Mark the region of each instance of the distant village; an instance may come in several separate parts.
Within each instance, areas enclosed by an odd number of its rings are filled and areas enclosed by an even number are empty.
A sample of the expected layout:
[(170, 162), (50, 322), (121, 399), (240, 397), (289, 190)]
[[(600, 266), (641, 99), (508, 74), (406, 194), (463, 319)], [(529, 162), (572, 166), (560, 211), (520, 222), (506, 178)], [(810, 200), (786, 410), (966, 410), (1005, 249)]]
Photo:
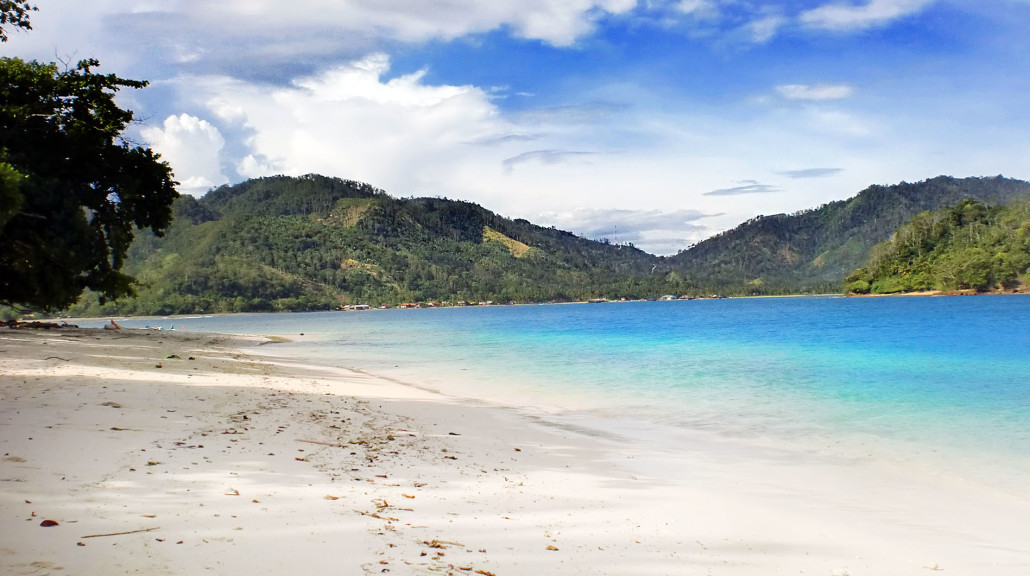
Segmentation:
[[(487, 301), (459, 301), (453, 302), (445, 301), (437, 302), (433, 301), (425, 302), (408, 302), (392, 305), (385, 303), (375, 306), (364, 304), (341, 305), (334, 308), (335, 311), (361, 311), (395, 309), (417, 309), (426, 308), (487, 306), (518, 305), (515, 301), (504, 302)], [(653, 300), (632, 300), (624, 298), (617, 299), (599, 298), (576, 302), (549, 302), (545, 304), (589, 304), (652, 301), (676, 301), (706, 299), (722, 299), (728, 297), (715, 294), (700, 297), (687, 295), (678, 295), (667, 294)]]

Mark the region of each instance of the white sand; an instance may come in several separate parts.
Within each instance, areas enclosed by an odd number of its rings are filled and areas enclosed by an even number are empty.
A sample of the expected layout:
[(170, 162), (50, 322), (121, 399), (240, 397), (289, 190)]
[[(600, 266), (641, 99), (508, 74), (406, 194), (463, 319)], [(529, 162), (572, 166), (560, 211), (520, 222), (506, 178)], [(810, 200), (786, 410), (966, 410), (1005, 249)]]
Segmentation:
[(249, 342), (219, 336), (161, 332), (77, 330), (57, 331), (0, 330), (0, 574), (452, 574), (771, 575), (1030, 574), (1030, 501), (1027, 496), (950, 476), (927, 475), (895, 462), (832, 460), (764, 449), (740, 452), (729, 443), (699, 442), (694, 451), (670, 453), (657, 446), (591, 434), (516, 410), (453, 399), (363, 374), (280, 363), (237, 352)]

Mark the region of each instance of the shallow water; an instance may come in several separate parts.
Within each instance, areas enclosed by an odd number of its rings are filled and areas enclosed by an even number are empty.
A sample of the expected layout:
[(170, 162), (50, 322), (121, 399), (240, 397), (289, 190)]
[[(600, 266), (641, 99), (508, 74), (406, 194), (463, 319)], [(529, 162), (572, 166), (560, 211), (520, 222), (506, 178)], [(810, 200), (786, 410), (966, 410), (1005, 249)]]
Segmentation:
[(265, 351), (378, 374), (457, 396), (522, 407), (591, 428), (667, 443), (696, 441), (701, 436), (748, 445), (786, 447), (800, 454), (820, 453), (848, 458), (873, 454), (883, 459), (979, 470), (981, 475), (1015, 485), (1027, 481), (1030, 470), (1030, 296), (846, 299), (840, 298), (747, 299), (253, 315), (124, 321), (129, 328), (148, 325), (217, 332), (305, 335), (304, 341), (273, 345)]

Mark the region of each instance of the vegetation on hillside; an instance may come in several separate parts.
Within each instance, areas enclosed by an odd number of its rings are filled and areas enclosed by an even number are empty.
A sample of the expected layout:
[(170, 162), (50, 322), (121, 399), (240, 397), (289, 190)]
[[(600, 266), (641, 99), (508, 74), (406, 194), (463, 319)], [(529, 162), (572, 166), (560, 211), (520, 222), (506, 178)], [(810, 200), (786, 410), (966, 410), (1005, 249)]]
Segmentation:
[(964, 199), (953, 207), (919, 213), (908, 223), (898, 229), (891, 239), (874, 247), (867, 265), (846, 277), (845, 287), (848, 292), (862, 294), (870, 293), (879, 294), (933, 290), (947, 291), (966, 290), (985, 291), (1013, 289), (1026, 283), (1030, 258), (1030, 201), (1020, 201), (1008, 206), (991, 207), (974, 199)]
[(587, 240), (563, 231), (505, 218), (472, 203), (435, 198), (396, 199), (367, 184), (312, 175), (303, 177), (270, 177), (219, 188), (198, 199), (182, 196), (174, 206), (175, 220), (164, 238), (140, 234), (129, 253), (126, 270), (143, 281), (138, 297), (101, 305), (94, 296), (83, 298), (72, 314), (157, 314), (328, 309), (351, 304), (392, 305), (407, 302), (530, 302), (654, 298), (664, 295), (735, 295), (842, 292), (844, 277), (867, 261), (875, 239), (885, 240), (926, 206), (937, 208), (963, 192), (997, 204), (1030, 195), (1030, 184), (1002, 178), (938, 179), (889, 187), (873, 186), (851, 199), (797, 214), (757, 218), (672, 258), (658, 258), (634, 248)]
[(75, 314), (147, 314), (323, 309), (350, 304), (396, 304), (404, 302), (525, 302), (654, 297), (666, 290), (666, 278), (654, 272), (658, 258), (628, 246), (614, 246), (581, 238), (569, 233), (502, 217), (472, 203), (432, 198), (396, 199), (366, 184), (312, 175), (299, 178), (271, 177), (220, 188), (201, 198), (181, 197), (174, 206), (175, 220), (164, 238), (141, 237), (132, 248), (128, 269), (143, 282), (138, 297), (101, 306), (94, 298), (85, 298), (71, 312)]
[(967, 197), (994, 205), (1030, 197), (1030, 183), (1000, 177), (958, 179), (942, 176), (915, 183), (903, 183), (891, 186), (871, 186), (850, 199), (829, 203), (817, 208), (788, 215), (761, 216), (707, 240), (667, 260), (667, 265), (709, 292), (767, 294), (837, 292), (842, 290), (842, 278), (865, 263), (873, 245), (887, 240), (902, 225), (920, 212), (952, 205)]

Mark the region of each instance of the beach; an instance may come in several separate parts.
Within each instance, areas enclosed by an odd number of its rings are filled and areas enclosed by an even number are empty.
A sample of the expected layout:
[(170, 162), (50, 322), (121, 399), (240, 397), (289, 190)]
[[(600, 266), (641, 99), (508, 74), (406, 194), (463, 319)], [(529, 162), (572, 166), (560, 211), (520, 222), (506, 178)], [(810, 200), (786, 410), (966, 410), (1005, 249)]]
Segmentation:
[(671, 451), (500, 404), (455, 397), (365, 373), (278, 358), (265, 338), (147, 330), (1, 330), (0, 348), (0, 573), (7, 575), (68, 574), (294, 574), (300, 572), (352, 574), (618, 574), (823, 575), (1014, 574), (1030, 572), (1030, 501), (1028, 495), (879, 459), (811, 457), (766, 446), (743, 450), (733, 444), (699, 439), (694, 449)]

